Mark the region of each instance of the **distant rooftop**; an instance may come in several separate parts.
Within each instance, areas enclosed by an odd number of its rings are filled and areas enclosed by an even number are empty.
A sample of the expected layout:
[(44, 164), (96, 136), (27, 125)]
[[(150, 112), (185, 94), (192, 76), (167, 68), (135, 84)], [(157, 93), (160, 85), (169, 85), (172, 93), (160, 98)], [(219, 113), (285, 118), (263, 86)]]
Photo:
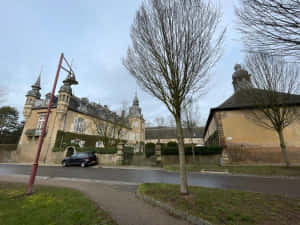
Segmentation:
[[(177, 131), (176, 127), (147, 127), (145, 133), (145, 138), (146, 140), (153, 139), (172, 139), (177, 138)], [(191, 133), (190, 130), (187, 128), (183, 128), (183, 134), (184, 138), (203, 138), (204, 127), (195, 127), (197, 128), (192, 128)]]

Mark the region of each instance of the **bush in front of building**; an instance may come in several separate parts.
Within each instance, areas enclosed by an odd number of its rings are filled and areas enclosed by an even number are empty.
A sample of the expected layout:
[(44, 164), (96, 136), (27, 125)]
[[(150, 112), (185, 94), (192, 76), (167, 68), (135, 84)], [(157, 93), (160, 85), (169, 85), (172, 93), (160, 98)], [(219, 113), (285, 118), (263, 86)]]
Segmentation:
[[(79, 147), (78, 144), (72, 143), (72, 140), (80, 140), (84, 141), (84, 147), (88, 147), (95, 148), (96, 146), (96, 142), (103, 141), (104, 137), (97, 135), (91, 135), (81, 134), (70, 132), (66, 132), (59, 130), (58, 129), (55, 143), (55, 147), (61, 148), (62, 147), (66, 147), (70, 145), (73, 146)], [(114, 143), (117, 141), (116, 140), (111, 138), (110, 141), (111, 139), (110, 143)], [(125, 142), (127, 141), (121, 140)]]
[(123, 165), (130, 165), (133, 159), (134, 154), (134, 150), (133, 147), (131, 147), (125, 146), (123, 150)]
[(0, 150), (5, 151), (13, 151), (17, 149), (17, 144), (0, 144)]
[(155, 144), (153, 143), (146, 143), (145, 148), (145, 152), (146, 158), (148, 158), (154, 155), (155, 155)]
[[(79, 152), (94, 152), (100, 154), (113, 154), (117, 153), (117, 148), (115, 147), (105, 148), (107, 149), (103, 148), (87, 147), (81, 147), (83, 148), (75, 147), (76, 151)], [(55, 147), (54, 147), (52, 151), (55, 152), (61, 152), (65, 151), (65, 148)]]

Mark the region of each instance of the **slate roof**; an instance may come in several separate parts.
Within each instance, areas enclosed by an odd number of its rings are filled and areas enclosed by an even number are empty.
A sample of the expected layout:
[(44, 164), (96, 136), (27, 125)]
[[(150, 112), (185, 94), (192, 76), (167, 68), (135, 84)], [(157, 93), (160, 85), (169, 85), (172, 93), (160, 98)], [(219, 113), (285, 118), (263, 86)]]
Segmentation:
[[(218, 110), (239, 109), (256, 107), (255, 103), (252, 99), (248, 98), (247, 97), (243, 92), (245, 91), (241, 90), (238, 90), (230, 97), (217, 107), (212, 109)], [(279, 102), (280, 105), (296, 105), (300, 104), (300, 95), (289, 94), (283, 93), (276, 93), (279, 94), (282, 98)], [(263, 90), (256, 89), (254, 90), (258, 93), (256, 94), (266, 95), (267, 91)]]
[[(150, 127), (145, 129), (145, 138), (146, 140), (155, 139), (172, 139), (177, 138), (177, 132), (176, 127)], [(190, 131), (186, 128), (183, 128), (183, 134), (184, 138), (203, 138), (203, 135), (204, 127), (196, 127), (198, 128), (193, 128), (192, 132), (188, 132)]]
[[(89, 103), (87, 98), (79, 98), (75, 96), (71, 96), (69, 104), (69, 110), (70, 110), (88, 115), (107, 121), (113, 122), (118, 121), (122, 118), (118, 115), (114, 112), (109, 110), (108, 108), (96, 103)], [(48, 105), (45, 99), (38, 99), (35, 104), (34, 109), (46, 108), (49, 106)], [(51, 108), (56, 108), (58, 99), (57, 96), (54, 96), (53, 101)]]
[[(252, 99), (246, 97), (245, 93), (244, 95), (244, 90), (238, 90), (221, 104), (217, 107), (213, 108), (210, 109), (210, 113), (203, 134), (204, 136), (208, 128), (208, 126), (214, 114), (214, 112), (219, 111), (226, 111), (237, 110), (248, 109), (252, 109), (257, 107), (257, 104), (254, 103)], [(300, 105), (300, 95), (281, 93), (276, 93), (278, 94), (282, 97), (280, 101), (279, 99), (278, 105), (293, 106)], [(267, 91), (263, 90), (255, 89), (257, 92), (265, 95)]]
[(121, 117), (114, 112), (109, 110), (108, 108), (99, 104), (93, 103), (89, 103), (87, 98), (80, 98), (73, 96), (71, 96), (69, 105), (69, 109), (73, 111), (79, 112), (85, 114), (102, 119), (102, 120), (114, 122), (116, 121), (120, 121)]

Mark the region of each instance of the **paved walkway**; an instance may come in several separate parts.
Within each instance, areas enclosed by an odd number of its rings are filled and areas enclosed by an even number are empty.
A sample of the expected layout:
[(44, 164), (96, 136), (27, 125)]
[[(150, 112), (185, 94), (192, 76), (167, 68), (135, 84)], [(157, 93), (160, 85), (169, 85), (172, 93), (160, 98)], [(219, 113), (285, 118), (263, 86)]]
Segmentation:
[[(120, 225), (189, 225), (187, 222), (169, 215), (166, 211), (157, 207), (154, 207), (137, 198), (135, 194), (137, 187), (136, 185), (128, 185), (112, 184), (89, 181), (83, 181), (78, 179), (58, 178), (37, 177), (36, 184), (53, 186), (68, 187), (80, 190), (92, 199), (103, 209)], [(29, 178), (27, 175), (13, 175), (15, 176), (0, 175), (0, 181), (13, 182), (20, 182), (27, 183)]]

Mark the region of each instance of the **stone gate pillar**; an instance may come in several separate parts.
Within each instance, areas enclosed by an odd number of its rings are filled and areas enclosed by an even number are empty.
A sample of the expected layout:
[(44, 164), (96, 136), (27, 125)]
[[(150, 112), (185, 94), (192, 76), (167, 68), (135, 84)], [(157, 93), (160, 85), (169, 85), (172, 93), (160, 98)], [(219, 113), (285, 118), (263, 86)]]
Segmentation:
[(124, 152), (123, 154), (124, 145), (123, 143), (119, 143), (117, 146), (117, 157), (116, 164), (118, 165), (122, 165), (123, 163), (124, 155), (123, 157)]
[(161, 145), (160, 144), (156, 144), (155, 146), (155, 150), (156, 164), (160, 166), (161, 166), (162, 162), (160, 161), (162, 161), (161, 154)]

